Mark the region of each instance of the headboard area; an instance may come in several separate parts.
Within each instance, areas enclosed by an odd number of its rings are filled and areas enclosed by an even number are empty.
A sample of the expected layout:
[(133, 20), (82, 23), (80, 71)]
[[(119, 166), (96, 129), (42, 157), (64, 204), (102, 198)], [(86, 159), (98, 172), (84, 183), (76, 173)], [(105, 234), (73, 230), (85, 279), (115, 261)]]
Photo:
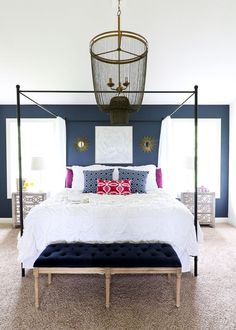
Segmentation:
[[(83, 170), (87, 170), (87, 169), (92, 167), (93, 165), (92, 166), (68, 166), (66, 169), (65, 188), (72, 188), (73, 186), (73, 180), (75, 177), (76, 176), (79, 181), (83, 182), (83, 176), (82, 174)], [(163, 188), (162, 172), (161, 168), (158, 168), (156, 167), (154, 174), (155, 179), (157, 187), (159, 188)], [(144, 164), (143, 168), (140, 166), (135, 167), (135, 170), (145, 170), (145, 167), (149, 167), (149, 169), (155, 166), (153, 165), (149, 165), (145, 166)], [(77, 175), (74, 175), (74, 168), (76, 167)], [(78, 176), (78, 167), (79, 169), (80, 175), (80, 179)], [(113, 179), (118, 179), (114, 177), (114, 172), (113, 174)], [(111, 167), (114, 169), (114, 166)]]
[[(100, 143), (96, 137), (96, 127), (102, 126), (103, 127), (109, 127), (109, 122), (99, 122), (97, 123), (93, 122), (67, 121), (67, 165), (74, 165), (76, 164), (84, 166), (97, 163), (104, 163), (108, 165), (136, 165), (157, 164), (158, 158), (158, 149), (161, 123), (156, 121), (134, 122), (132, 122), (127, 126), (132, 128), (132, 135), (128, 138), (127, 145), (132, 146), (132, 156), (124, 147), (123, 152), (128, 152), (128, 156), (122, 154), (122, 149), (120, 143), (120, 139), (117, 140), (117, 144), (115, 141), (107, 141), (114, 145), (114, 150), (111, 152), (118, 152), (118, 157), (116, 162), (116, 156), (108, 159), (99, 158), (97, 154), (99, 147), (98, 143)], [(141, 146), (142, 139), (148, 136), (154, 141), (154, 145), (151, 151), (145, 152)], [(75, 148), (75, 142), (78, 137), (85, 137), (88, 143), (87, 150), (81, 151)], [(106, 145), (102, 147), (106, 150)], [(108, 155), (111, 154), (107, 149)]]

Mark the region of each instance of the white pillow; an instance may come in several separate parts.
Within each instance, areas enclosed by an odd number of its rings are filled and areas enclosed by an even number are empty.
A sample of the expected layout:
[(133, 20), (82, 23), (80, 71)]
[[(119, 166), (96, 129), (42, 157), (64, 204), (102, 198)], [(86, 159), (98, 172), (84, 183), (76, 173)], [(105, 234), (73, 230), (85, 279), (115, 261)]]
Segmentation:
[(104, 165), (94, 164), (96, 165), (84, 166), (76, 166), (78, 165), (72, 166), (73, 175), (72, 188), (77, 190), (81, 192), (84, 190), (84, 176), (83, 171), (86, 170), (99, 170), (104, 169), (107, 167)]
[(158, 189), (156, 181), (156, 167), (154, 164), (137, 166), (109, 166), (97, 164), (93, 165), (87, 166), (72, 166), (73, 174), (72, 188), (80, 191), (81, 193), (84, 189), (84, 176), (83, 171), (86, 170), (98, 170), (103, 169), (110, 168), (114, 169), (113, 176), (113, 180), (118, 180), (119, 175), (118, 170), (118, 168), (132, 169), (135, 170), (144, 171), (148, 171), (149, 173), (147, 177), (146, 190), (147, 191), (151, 191), (156, 190)]

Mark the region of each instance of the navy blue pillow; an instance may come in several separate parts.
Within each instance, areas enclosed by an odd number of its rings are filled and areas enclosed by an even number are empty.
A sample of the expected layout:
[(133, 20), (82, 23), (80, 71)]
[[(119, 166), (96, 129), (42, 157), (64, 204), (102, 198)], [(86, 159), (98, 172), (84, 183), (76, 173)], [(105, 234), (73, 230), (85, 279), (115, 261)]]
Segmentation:
[(149, 171), (142, 171), (132, 170), (128, 169), (118, 168), (119, 174), (119, 180), (122, 180), (127, 179), (131, 180), (131, 192), (134, 193), (146, 193), (146, 187), (147, 177), (149, 173)]
[(97, 180), (99, 179), (108, 180), (112, 180), (113, 178), (113, 173), (114, 169), (106, 169), (104, 170), (96, 170), (98, 171), (85, 170), (83, 171), (84, 177), (84, 188), (83, 193), (96, 193), (97, 191)]

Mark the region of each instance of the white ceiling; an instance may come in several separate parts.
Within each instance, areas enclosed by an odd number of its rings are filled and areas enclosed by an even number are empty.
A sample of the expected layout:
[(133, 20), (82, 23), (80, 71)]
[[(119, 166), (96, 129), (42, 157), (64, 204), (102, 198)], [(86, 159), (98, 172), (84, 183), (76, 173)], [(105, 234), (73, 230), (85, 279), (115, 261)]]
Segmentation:
[[(199, 103), (204, 104), (230, 104), (236, 97), (236, 0), (121, 0), (122, 9), (121, 24), (123, 29), (139, 33), (146, 37), (149, 43), (148, 66), (146, 84), (146, 90), (192, 90), (195, 84), (199, 84)], [(0, 0), (0, 104), (15, 104), (15, 85), (20, 84), (22, 89), (46, 89), (93, 90), (91, 75), (89, 44), (92, 37), (99, 33), (116, 29), (116, 23), (117, 1), (113, 0), (42, 0), (38, 1), (34, 0)], [(58, 95), (42, 96), (36, 95), (35, 99), (42, 103), (95, 103), (93, 95), (68, 95), (62, 98)], [(145, 98), (144, 103), (180, 103), (183, 97), (174, 98), (169, 95), (159, 96), (152, 95)]]

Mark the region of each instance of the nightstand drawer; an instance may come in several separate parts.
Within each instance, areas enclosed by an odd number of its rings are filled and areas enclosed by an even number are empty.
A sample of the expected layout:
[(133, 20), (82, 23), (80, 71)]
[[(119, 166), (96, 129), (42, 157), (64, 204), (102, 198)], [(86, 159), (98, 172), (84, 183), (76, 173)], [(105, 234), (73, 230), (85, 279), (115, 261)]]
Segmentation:
[(212, 214), (205, 214), (201, 213), (203, 214), (198, 214), (198, 220), (200, 224), (208, 225), (214, 227), (215, 223), (212, 222), (214, 222), (212, 216)]
[[(198, 198), (198, 203), (210, 204), (214, 201), (215, 197), (215, 194), (213, 193), (198, 193), (197, 200)], [(194, 193), (190, 192), (183, 192), (185, 193), (181, 193), (181, 201), (185, 204), (193, 204), (194, 202)]]
[[(213, 204), (207, 203), (208, 204), (200, 203), (198, 201), (198, 214), (207, 213), (213, 213), (214, 209), (213, 211)], [(194, 213), (194, 204), (183, 203), (188, 207), (188, 209), (192, 212), (190, 213)]]

